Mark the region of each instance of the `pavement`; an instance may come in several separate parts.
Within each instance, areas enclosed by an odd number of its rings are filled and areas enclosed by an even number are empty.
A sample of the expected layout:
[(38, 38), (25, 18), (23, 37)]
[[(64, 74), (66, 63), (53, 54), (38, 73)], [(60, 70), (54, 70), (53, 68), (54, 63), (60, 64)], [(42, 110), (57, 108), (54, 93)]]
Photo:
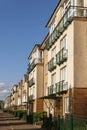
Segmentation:
[(21, 120), (17, 117), (15, 117), (12, 115), (7, 113), (0, 110), (0, 130), (46, 130), (40, 127), (42, 126), (38, 125), (34, 125), (36, 124), (32, 125), (27, 123), (23, 120)]

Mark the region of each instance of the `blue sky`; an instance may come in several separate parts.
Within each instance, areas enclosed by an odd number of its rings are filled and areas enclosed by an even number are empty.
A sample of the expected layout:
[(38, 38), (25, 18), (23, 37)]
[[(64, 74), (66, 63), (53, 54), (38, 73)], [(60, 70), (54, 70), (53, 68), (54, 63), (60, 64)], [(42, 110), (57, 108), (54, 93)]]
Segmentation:
[(28, 59), (27, 59), (29, 54), (36, 43), (42, 43), (48, 31), (48, 30), (45, 26), (50, 17), (58, 2), (58, 0), (0, 0), (0, 99), (4, 99), (7, 95), (9, 93), (10, 89), (14, 83), (18, 83), (23, 77), (23, 76), (27, 71)]

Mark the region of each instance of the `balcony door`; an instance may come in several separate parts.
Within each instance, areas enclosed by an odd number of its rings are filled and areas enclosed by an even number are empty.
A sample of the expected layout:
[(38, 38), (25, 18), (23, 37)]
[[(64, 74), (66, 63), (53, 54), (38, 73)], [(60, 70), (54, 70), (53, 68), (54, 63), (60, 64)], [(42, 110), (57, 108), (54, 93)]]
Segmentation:
[(57, 47), (53, 48), (51, 53), (51, 57), (54, 58), (54, 66), (56, 63), (56, 48)]
[(67, 47), (67, 36), (65, 36), (61, 41), (60, 45), (60, 49), (64, 48), (65, 50)]
[(62, 50), (60, 54), (61, 59), (62, 58), (66, 58), (67, 56), (67, 36), (66, 36), (61, 40), (60, 47), (61, 51)]
[(66, 66), (65, 67), (61, 69), (61, 81), (66, 81), (67, 79)]
[(56, 79), (56, 73), (52, 74), (51, 80), (52, 84), (51, 82), (52, 86), (53, 93), (55, 93), (55, 89)]
[(26, 101), (26, 94), (27, 96), (26, 91), (23, 91), (23, 101), (21, 102), (25, 103)]
[(60, 74), (61, 74), (61, 80), (60, 89), (61, 91), (65, 91), (67, 88), (67, 81), (66, 83), (67, 79), (67, 70), (66, 65), (63, 69), (62, 67)]

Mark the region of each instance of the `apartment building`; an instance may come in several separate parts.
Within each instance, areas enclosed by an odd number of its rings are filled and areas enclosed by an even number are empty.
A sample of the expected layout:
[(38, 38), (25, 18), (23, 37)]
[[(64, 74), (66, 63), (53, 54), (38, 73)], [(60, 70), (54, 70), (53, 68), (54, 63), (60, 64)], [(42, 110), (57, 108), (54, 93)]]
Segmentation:
[[(11, 109), (16, 110), (17, 108), (17, 104), (18, 104), (17, 100), (18, 94), (17, 93), (17, 89), (18, 85), (16, 84), (14, 84), (11, 90), (12, 94), (11, 97), (8, 98), (12, 98), (11, 99)], [(9, 99), (9, 100), (10, 100), (10, 99)]]
[(4, 109), (10, 109), (11, 105), (11, 96), (7, 96), (4, 102)]
[(22, 80), (18, 83), (17, 92), (18, 95), (17, 100), (18, 104), (17, 105), (17, 109), (20, 110), (22, 109), (22, 92), (23, 84), (23, 80)]
[[(86, 103), (87, 98), (87, 49), (87, 44), (86, 46), (87, 38), (87, 1), (85, 0), (60, 0), (46, 25), (47, 28), (49, 28), (48, 40), (44, 43), (42, 45), (44, 44), (48, 52), (47, 53), (48, 65), (47, 79), (43, 81), (45, 82), (43, 87), (47, 88), (43, 98), (44, 100), (48, 99), (50, 103), (50, 107), (49, 109), (50, 113), (54, 116), (56, 116), (59, 114), (64, 116), (69, 114), (72, 113), (76, 116), (82, 117), (83, 115), (84, 117), (87, 112), (87, 108), (86, 110), (87, 102)], [(43, 108), (47, 111), (48, 112), (47, 108)], [(45, 67), (47, 64), (44, 63)], [(45, 68), (44, 71), (47, 71)]]
[(40, 45), (38, 44), (36, 44), (32, 50), (28, 58), (29, 60), (28, 70), (29, 80), (29, 107), (30, 113), (34, 112), (38, 112), (43, 111), (43, 102), (38, 98), (41, 97), (43, 94), (43, 51), (44, 50), (40, 49)]
[[(60, 0), (48, 21), (46, 25), (47, 28), (49, 28), (49, 32), (45, 38), (41, 45), (40, 44), (36, 44), (32, 50), (28, 58), (29, 59), (28, 72), (28, 78), (26, 81), (26, 76), (24, 76), (24, 80), (21, 80), (18, 85), (17, 89), (18, 97), (18, 109), (25, 109), (24, 105), (28, 100), (29, 102), (29, 111), (30, 113), (34, 112), (43, 111), (47, 111), (48, 115), (50, 113), (54, 116), (58, 116), (59, 113), (62, 116), (66, 116), (70, 114), (73, 114), (74, 116), (81, 117), (85, 117), (85, 116), (87, 112), (87, 35), (87, 0)], [(28, 80), (28, 84), (29, 88), (27, 88), (27, 82)], [(27, 99), (26, 95), (29, 95), (29, 98)], [(13, 99), (13, 95), (11, 98)]]
[(22, 109), (27, 110), (28, 104), (28, 99), (29, 93), (28, 80), (28, 75), (26, 74), (24, 74), (23, 80), (22, 93)]

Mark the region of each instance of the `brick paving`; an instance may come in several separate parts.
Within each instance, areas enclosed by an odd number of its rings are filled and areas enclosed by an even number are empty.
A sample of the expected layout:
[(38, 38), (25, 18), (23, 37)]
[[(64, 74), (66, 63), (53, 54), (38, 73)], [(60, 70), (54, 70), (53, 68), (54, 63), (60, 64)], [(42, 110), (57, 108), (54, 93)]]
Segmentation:
[(40, 125), (33, 125), (27, 124), (24, 120), (20, 120), (12, 115), (8, 114), (9, 113), (5, 113), (0, 110), (0, 130), (45, 130), (43, 129), (42, 129)]

